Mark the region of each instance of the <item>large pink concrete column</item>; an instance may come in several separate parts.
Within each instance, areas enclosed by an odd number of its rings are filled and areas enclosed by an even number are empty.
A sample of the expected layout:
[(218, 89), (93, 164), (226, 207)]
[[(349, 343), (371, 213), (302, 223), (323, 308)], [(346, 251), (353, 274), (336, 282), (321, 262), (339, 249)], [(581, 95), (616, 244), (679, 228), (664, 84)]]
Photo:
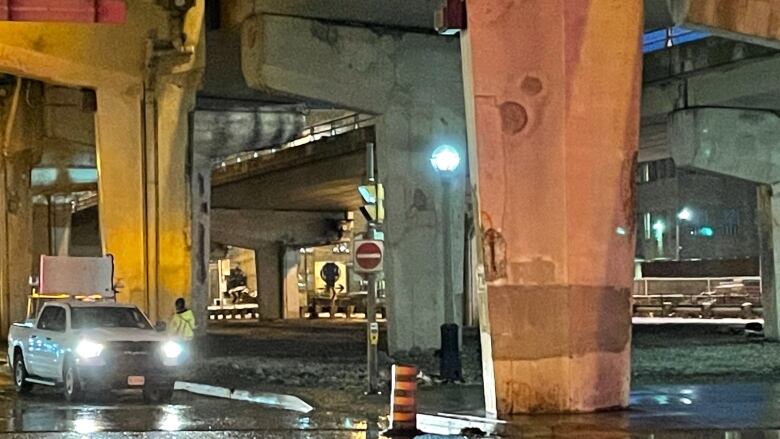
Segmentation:
[(630, 379), (630, 307), (634, 252), (633, 171), (637, 147), (641, 67), (642, 2), (621, 0), (468, 0), (468, 30), (464, 34), (464, 68), (469, 111), (472, 175), (478, 190), (485, 250), (489, 320), (499, 413), (590, 411), (627, 405)]

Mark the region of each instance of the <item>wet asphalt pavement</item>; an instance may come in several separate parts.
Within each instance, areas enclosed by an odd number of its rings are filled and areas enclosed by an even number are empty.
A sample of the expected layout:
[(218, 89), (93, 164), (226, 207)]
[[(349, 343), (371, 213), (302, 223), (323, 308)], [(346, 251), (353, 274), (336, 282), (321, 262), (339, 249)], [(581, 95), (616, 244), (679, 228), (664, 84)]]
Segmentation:
[[(127, 392), (108, 395), (92, 396), (87, 404), (68, 404), (57, 390), (38, 386), (31, 395), (17, 396), (6, 366), (2, 366), (0, 377), (0, 435), (37, 437), (28, 433), (41, 433), (40, 437), (135, 437), (243, 437), (364, 438), (369, 427), (365, 419), (338, 416), (322, 410), (309, 414), (302, 414), (243, 402), (197, 396), (184, 392), (176, 392), (171, 404), (153, 405), (144, 403), (139, 392)], [(369, 428), (377, 432), (379, 427), (375, 423)]]
[[(85, 404), (70, 404), (54, 389), (37, 387), (31, 395), (20, 397), (14, 390), (7, 366), (0, 364), (0, 437), (191, 438), (377, 438), (388, 425), (386, 404), (388, 397), (361, 397), (356, 390), (299, 386), (279, 385), (274, 389), (260, 389), (296, 393), (316, 408), (312, 413), (304, 414), (246, 402), (204, 397), (177, 391), (171, 404), (146, 405), (138, 392), (104, 395)], [(713, 380), (703, 375), (685, 376), (685, 381), (718, 383), (706, 385), (658, 385), (638, 386), (632, 391), (630, 410), (594, 414), (574, 415), (517, 416), (500, 426), (494, 436), (527, 438), (636, 439), (780, 439), (780, 369), (759, 366), (761, 374), (747, 374), (742, 368), (728, 367), (737, 383), (727, 379)], [(259, 328), (251, 341), (241, 338), (230, 344), (230, 326), (219, 334), (217, 347), (232, 350), (216, 352), (217, 356), (236, 354), (234, 345), (240, 345), (239, 354), (258, 357), (260, 349), (264, 358), (292, 358), (291, 363), (311, 361), (316, 349), (300, 342), (299, 334)], [(481, 386), (436, 386), (421, 388), (418, 395), (420, 412), (431, 414), (443, 412), (461, 415), (480, 415)], [(334, 329), (346, 333), (338, 337), (329, 336), (330, 344), (321, 348), (323, 357), (336, 351), (342, 357), (352, 351), (360, 361), (362, 332), (339, 325)], [(419, 427), (424, 431), (453, 435), (460, 431), (457, 423), (442, 426), (441, 417), (420, 417)], [(668, 336), (653, 336), (643, 342), (642, 348), (669, 345)], [(734, 345), (734, 339), (716, 343), (696, 332), (694, 342), (708, 346)], [(262, 383), (258, 377), (242, 377), (230, 387), (243, 383)], [(219, 381), (218, 371), (199, 377), (205, 382)], [(655, 382), (682, 382), (669, 379), (667, 367)], [(729, 351), (724, 354), (732, 362), (735, 355)], [(766, 355), (773, 356), (774, 350), (764, 349)]]
[[(143, 403), (139, 394), (130, 392), (108, 396), (80, 405), (67, 404), (55, 389), (37, 388), (31, 396), (18, 397), (6, 372), (0, 376), (0, 434), (18, 437), (83, 437), (130, 438), (134, 437), (189, 438), (254, 437), (283, 438), (375, 438), (387, 424), (387, 420), (345, 416), (320, 408), (307, 415), (243, 402), (202, 397), (178, 391), (171, 404), (149, 405)], [(780, 427), (780, 385), (762, 384), (737, 384), (739, 385), (649, 387), (632, 393), (632, 408), (626, 411), (584, 415), (516, 417), (497, 432), (496, 436), (532, 438), (719, 439), (780, 439), (780, 432), (773, 430)], [(452, 434), (457, 431), (436, 431)]]

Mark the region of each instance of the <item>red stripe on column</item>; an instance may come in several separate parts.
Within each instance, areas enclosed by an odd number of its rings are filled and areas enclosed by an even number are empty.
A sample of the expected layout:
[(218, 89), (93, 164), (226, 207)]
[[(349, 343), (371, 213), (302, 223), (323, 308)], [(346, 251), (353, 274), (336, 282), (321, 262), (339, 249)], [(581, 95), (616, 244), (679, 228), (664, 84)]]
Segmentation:
[(0, 0), (0, 20), (8, 20), (9, 18), (9, 9), (8, 0)]
[(127, 18), (127, 7), (124, 0), (97, 0), (97, 7), (96, 20), (100, 23), (121, 24), (125, 22)]
[(42, 22), (112, 23), (117, 24), (126, 22), (127, 8), (124, 0), (0, 0), (0, 20)]

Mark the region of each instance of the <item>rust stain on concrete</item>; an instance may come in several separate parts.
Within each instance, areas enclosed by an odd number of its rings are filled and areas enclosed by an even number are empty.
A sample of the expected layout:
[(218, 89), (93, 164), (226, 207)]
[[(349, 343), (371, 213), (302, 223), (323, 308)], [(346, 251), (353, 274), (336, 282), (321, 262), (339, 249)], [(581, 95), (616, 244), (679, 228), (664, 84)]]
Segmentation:
[(529, 75), (522, 81), (521, 86), (521, 90), (527, 95), (532, 97), (537, 95), (543, 90), (543, 86), (542, 81), (538, 78), (534, 76)]
[(483, 247), (486, 276), (488, 282), (496, 281), (507, 277), (507, 267), (506, 242), (501, 233), (494, 229), (489, 229), (484, 233), (483, 240)]
[(507, 101), (500, 105), (500, 110), (502, 122), (502, 131), (506, 134), (511, 135), (515, 135), (521, 132), (526, 126), (528, 122), (528, 114), (526, 109), (519, 103), (512, 101)]

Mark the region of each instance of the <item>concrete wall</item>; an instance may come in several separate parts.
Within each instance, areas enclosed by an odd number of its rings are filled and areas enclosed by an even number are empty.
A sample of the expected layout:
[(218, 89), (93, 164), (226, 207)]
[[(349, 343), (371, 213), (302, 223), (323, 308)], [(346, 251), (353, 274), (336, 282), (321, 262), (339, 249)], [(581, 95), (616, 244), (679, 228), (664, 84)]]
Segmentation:
[[(441, 212), (441, 184), (430, 165), (429, 156), (437, 145), (447, 142), (460, 149), (465, 157), (464, 109), (459, 44), (458, 40), (430, 35), (345, 26), (299, 18), (256, 15), (245, 20), (242, 27), (244, 72), (249, 86), (283, 94), (333, 103), (338, 106), (381, 115), (376, 126), (379, 175), (385, 185), (387, 217), (385, 226), (387, 255), (385, 275), (390, 305), (388, 334), (390, 350), (439, 347), (439, 325), (444, 321), (442, 237), (448, 233), (452, 241), (454, 298), (459, 314), (462, 301), (462, 275), (464, 186), (460, 175), (453, 187), (451, 212)], [(441, 221), (444, 214), (451, 215), (452, 230), (441, 230)]]

